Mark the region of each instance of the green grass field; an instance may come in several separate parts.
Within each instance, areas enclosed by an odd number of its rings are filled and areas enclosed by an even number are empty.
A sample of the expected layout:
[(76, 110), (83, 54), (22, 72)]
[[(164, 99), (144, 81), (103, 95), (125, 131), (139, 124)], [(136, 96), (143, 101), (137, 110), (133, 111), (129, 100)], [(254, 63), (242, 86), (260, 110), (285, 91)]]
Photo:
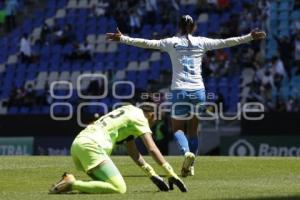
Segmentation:
[[(70, 157), (0, 157), (0, 200), (35, 200), (39, 199), (48, 200), (56, 200), (68, 199), (72, 200), (119, 199), (133, 199), (146, 200), (151, 199), (155, 200), (172, 199), (188, 200), (193, 199), (277, 199), (300, 199), (300, 158), (244, 158), (222, 157), (201, 157), (197, 158), (196, 169), (196, 176), (185, 178), (184, 180), (189, 189), (188, 193), (182, 193), (177, 189), (168, 193), (158, 192), (156, 188), (133, 162), (127, 157), (113, 157), (113, 159), (125, 178), (128, 188), (127, 194), (121, 195), (116, 194), (104, 195), (71, 194), (59, 195), (50, 195), (47, 193), (50, 185), (58, 180), (63, 172), (66, 171), (74, 173), (77, 179), (89, 180), (89, 178), (83, 173), (75, 171), (73, 164)], [(182, 160), (182, 157), (167, 157), (168, 161), (173, 165), (175, 169), (179, 172)], [(149, 158), (146, 158), (158, 172), (162, 172), (158, 166)]]

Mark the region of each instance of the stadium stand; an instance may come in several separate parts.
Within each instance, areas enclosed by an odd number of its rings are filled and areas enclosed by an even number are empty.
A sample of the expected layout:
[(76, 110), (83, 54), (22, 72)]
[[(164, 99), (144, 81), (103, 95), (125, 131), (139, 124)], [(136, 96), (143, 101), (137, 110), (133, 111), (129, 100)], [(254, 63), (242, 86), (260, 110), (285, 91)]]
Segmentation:
[(296, 8), (296, 1), (289, 0), (285, 1), (272, 1), (266, 2), (266, 6), (267, 22), (265, 26), (268, 32), (265, 55), (267, 59), (263, 62), (255, 62), (256, 67), (249, 69), (245, 69), (243, 76), (245, 86), (242, 92), (244, 101), (248, 98), (249, 101), (258, 101), (264, 103), (267, 111), (284, 111), (295, 112), (299, 111), (299, 76), (297, 67), (299, 64), (299, 40), (300, 31), (299, 33), (300, 10)]
[[(171, 72), (171, 64), (167, 55), (161, 52), (145, 50), (105, 41), (105, 33), (115, 30), (118, 25), (122, 31), (135, 37), (154, 38), (160, 38), (176, 34), (176, 26), (173, 17), (177, 15), (172, 12), (177, 4), (180, 14), (188, 13), (198, 20), (198, 29), (196, 33), (202, 36), (219, 37), (229, 37), (244, 34), (257, 27), (267, 29), (272, 27), (266, 44), (253, 44), (215, 52), (209, 53), (204, 61), (203, 70), (207, 91), (216, 94), (216, 98), (211, 100), (224, 102), (227, 112), (236, 112), (238, 101), (247, 102), (253, 94), (253, 85), (257, 71), (252, 61), (256, 58), (258, 65), (264, 66), (271, 63), (259, 59), (260, 55), (265, 55), (269, 59), (279, 54), (276, 49), (278, 45), (273, 34), (279, 37), (285, 36), (292, 37), (293, 26), (300, 17), (299, 11), (293, 8), (294, 0), (269, 2), (259, 1), (258, 8), (253, 0), (230, 0), (228, 5), (223, 6), (191, 1), (174, 2), (171, 6), (165, 1), (159, 1), (158, 5), (167, 8), (162, 11), (156, 10), (151, 21), (146, 15), (139, 14), (144, 8), (140, 1), (126, 1), (122, 3), (115, 1), (91, 0), (53, 0), (47, 2), (46, 8), (36, 11), (33, 19), (26, 19), (22, 25), (0, 39), (1, 50), (0, 55), (0, 114), (48, 114), (51, 103), (58, 101), (71, 101), (75, 108), (80, 99), (76, 91), (77, 78), (80, 74), (87, 73), (97, 74), (102, 73), (108, 76), (110, 87), (115, 80), (128, 80), (134, 83), (137, 91), (149, 91), (153, 82), (163, 82), (159, 89), (167, 87), (169, 82), (162, 81), (161, 74)], [(273, 87), (272, 92), (272, 100), (276, 101), (278, 94), (282, 95), (286, 99), (292, 95), (292, 91), (300, 86), (299, 76), (293, 66), (290, 79), (283, 77), (279, 88)], [(49, 93), (49, 87), (52, 81), (70, 81), (74, 87), (70, 99), (66, 100), (53, 99)], [(32, 58), (28, 60), (21, 59), (19, 46), (23, 33), (29, 34)], [(142, 23), (133, 33), (129, 15), (122, 12), (130, 7), (131, 12), (137, 14)], [(100, 101), (111, 105), (120, 100), (114, 99), (110, 94)], [(121, 86), (116, 93), (124, 95), (130, 93), (130, 89)], [(58, 96), (67, 93), (64, 87), (54, 90)], [(90, 107), (87, 112), (103, 112), (103, 110)], [(91, 84), (85, 83), (82, 88), (83, 92), (87, 92)], [(63, 108), (59, 108), (54, 112), (63, 114), (68, 111)], [(243, 24), (243, 20), (250, 23)], [(209, 8), (206, 12), (203, 8)], [(161, 19), (160, 16), (168, 16)], [(296, 65), (292, 61), (290, 65)], [(254, 17), (256, 12), (258, 17)]]

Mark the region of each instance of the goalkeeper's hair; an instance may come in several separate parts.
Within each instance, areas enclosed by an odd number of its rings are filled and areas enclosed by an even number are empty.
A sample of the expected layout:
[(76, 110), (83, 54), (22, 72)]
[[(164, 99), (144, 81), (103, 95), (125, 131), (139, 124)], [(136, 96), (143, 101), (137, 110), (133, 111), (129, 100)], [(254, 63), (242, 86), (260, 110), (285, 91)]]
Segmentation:
[(141, 98), (139, 103), (137, 103), (138, 107), (144, 111), (145, 112), (155, 112), (156, 104), (152, 97), (151, 93), (148, 93), (147, 97), (142, 99)]
[(155, 110), (155, 103), (145, 102), (144, 102), (139, 105), (138, 106), (139, 108), (143, 110), (143, 112), (154, 112)]

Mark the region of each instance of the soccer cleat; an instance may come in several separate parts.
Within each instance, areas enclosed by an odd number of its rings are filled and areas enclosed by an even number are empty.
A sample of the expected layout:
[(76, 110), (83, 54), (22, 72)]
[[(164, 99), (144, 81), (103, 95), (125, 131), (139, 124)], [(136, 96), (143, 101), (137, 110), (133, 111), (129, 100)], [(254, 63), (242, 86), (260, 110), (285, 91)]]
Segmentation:
[(168, 186), (161, 177), (157, 176), (151, 176), (151, 178), (150, 178), (153, 183), (158, 187), (160, 191), (169, 191), (169, 187)]
[(188, 171), (188, 176), (194, 176), (195, 172), (194, 171), (194, 166), (191, 166), (189, 172)]
[(181, 176), (184, 177), (188, 176), (191, 170), (191, 167), (195, 160), (195, 156), (194, 154), (190, 152), (186, 152), (185, 154), (185, 158), (182, 166), (181, 172)]
[(66, 172), (62, 175), (62, 179), (51, 187), (49, 191), (50, 194), (58, 194), (67, 192), (71, 191), (71, 186), (74, 182), (76, 180), (74, 176), (74, 175)]

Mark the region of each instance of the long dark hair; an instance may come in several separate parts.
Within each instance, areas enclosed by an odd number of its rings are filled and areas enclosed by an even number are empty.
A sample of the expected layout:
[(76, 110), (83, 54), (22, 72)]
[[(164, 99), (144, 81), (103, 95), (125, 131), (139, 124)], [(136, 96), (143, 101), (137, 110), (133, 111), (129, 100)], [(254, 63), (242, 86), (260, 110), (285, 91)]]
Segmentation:
[(192, 17), (189, 15), (185, 15), (181, 16), (179, 24), (179, 28), (182, 35), (185, 35), (192, 34), (194, 30), (195, 26), (195, 24)]

